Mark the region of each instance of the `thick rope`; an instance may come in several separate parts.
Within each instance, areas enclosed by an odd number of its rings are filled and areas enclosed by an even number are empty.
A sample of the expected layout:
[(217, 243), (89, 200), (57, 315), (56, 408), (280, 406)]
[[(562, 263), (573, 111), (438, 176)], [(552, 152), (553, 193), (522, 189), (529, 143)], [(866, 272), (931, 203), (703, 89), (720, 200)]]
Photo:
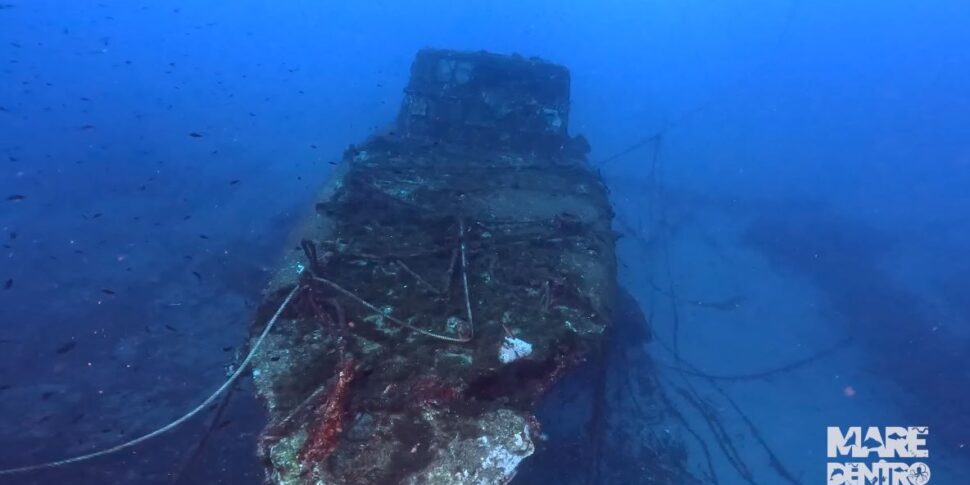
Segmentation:
[(292, 289), (269, 321), (246, 357), (235, 372), (213, 393), (204, 401), (186, 414), (164, 426), (151, 432), (121, 444), (108, 448), (86, 454), (55, 461), (20, 467), (0, 470), (0, 475), (7, 475), (53, 468), (89, 460), (95, 458), (112, 454), (122, 451), (161, 435), (181, 425), (208, 407), (223, 393), (233, 385), (246, 369), (262, 343), (301, 286), (297, 285)]

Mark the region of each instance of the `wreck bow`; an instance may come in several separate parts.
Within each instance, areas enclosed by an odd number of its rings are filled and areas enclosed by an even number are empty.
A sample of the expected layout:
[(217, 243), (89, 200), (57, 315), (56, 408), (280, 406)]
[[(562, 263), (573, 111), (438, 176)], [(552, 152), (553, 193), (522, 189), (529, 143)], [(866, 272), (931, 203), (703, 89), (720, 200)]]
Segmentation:
[(511, 480), (519, 463), (534, 452), (540, 426), (531, 413), (534, 404), (562, 375), (600, 346), (611, 315), (615, 285), (614, 237), (610, 227), (612, 215), (604, 185), (586, 163), (586, 141), (567, 135), (570, 79), (568, 69), (533, 58), (425, 49), (417, 54), (395, 129), (348, 149), (297, 235), (265, 294), (257, 323), (276, 310), (290, 290), (298, 289), (252, 363), (256, 390), (268, 409), (270, 421), (259, 444), (270, 482), (280, 484), (418, 484), (503, 484)]

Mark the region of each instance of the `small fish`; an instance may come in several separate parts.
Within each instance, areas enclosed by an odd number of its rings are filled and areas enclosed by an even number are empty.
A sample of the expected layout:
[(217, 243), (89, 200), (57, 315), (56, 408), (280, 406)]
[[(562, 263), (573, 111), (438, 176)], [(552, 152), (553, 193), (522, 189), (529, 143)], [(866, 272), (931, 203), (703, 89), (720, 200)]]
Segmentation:
[(196, 132), (192, 132), (188, 134), (190, 135), (188, 136), (195, 138), (200, 138), (204, 136), (200, 133)]
[(13, 278), (10, 278), (5, 281), (3, 288), (4, 290), (8, 290), (12, 288), (14, 282)]
[(9, 196), (5, 199), (8, 201), (17, 202), (22, 201), (27, 198), (26, 197), (25, 195), (19, 194), (14, 194)]
[(738, 295), (719, 301), (703, 301), (699, 300), (695, 301), (688, 301), (692, 304), (702, 308), (708, 308), (723, 311), (727, 311), (734, 310), (741, 307), (746, 300), (746, 297)]
[(13, 387), (10, 385), (0, 385), (0, 391), (5, 391), (10, 389)]
[(208, 240), (210, 238), (204, 234), (200, 234), (199, 237), (202, 239)]
[(8, 235), (10, 240), (14, 240), (18, 237), (18, 233), (14, 231), (10, 231)]
[(226, 346), (221, 349), (225, 352), (228, 352), (232, 350), (233, 348), (233, 346)]
[(203, 278), (201, 274), (195, 271), (192, 271), (192, 274), (200, 281), (202, 281)]
[(65, 343), (56, 349), (56, 354), (64, 354), (74, 349), (77, 345), (76, 341), (72, 340)]
[(239, 183), (241, 181), (238, 179), (234, 179), (229, 182), (229, 185), (235, 185)]
[(89, 131), (95, 128), (95, 125), (90, 124), (86, 124), (80, 127), (79, 126), (79, 130), (84, 131)]
[(230, 418), (221, 422), (217, 425), (215, 426), (214, 430), (219, 430), (223, 429), (233, 422)]
[(110, 289), (104, 288), (100, 290), (102, 291), (101, 292), (108, 295), (115, 295), (116, 293), (116, 292)]
[(41, 397), (42, 400), (46, 400), (55, 395), (56, 393), (53, 391), (47, 391), (42, 394)]
[(171, 325), (168, 324), (164, 325), (165, 328), (173, 332), (178, 332), (178, 330), (174, 327)]

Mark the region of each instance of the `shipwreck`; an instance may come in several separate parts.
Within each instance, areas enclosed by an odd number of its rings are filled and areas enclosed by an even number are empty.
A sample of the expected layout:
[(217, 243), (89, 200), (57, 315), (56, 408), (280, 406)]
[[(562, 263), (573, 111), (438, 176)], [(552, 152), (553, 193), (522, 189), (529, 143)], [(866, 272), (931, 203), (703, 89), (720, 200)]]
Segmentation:
[[(270, 415), (258, 447), (268, 481), (275, 484), (504, 484), (512, 480), (521, 462), (535, 452), (543, 427), (534, 414), (536, 403), (560, 379), (604, 346), (617, 293), (612, 212), (604, 183), (585, 159), (589, 148), (584, 138), (568, 134), (570, 74), (566, 68), (534, 58), (430, 49), (418, 52), (394, 128), (348, 148), (293, 238), (293, 242), (273, 275), (251, 330), (254, 338), (264, 338), (251, 363), (255, 389)], [(264, 332), (267, 320), (275, 320), (273, 332)]]

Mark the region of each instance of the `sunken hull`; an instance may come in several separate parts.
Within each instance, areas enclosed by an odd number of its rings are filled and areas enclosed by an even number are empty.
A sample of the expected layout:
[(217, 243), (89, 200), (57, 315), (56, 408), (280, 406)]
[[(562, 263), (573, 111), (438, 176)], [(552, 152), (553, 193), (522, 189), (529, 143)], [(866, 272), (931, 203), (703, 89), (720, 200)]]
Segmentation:
[(520, 462), (534, 452), (541, 427), (532, 413), (535, 404), (554, 383), (601, 347), (610, 324), (616, 277), (612, 213), (603, 182), (587, 164), (585, 140), (568, 136), (569, 74), (565, 68), (538, 60), (484, 53), (425, 50), (417, 54), (395, 130), (347, 150), (270, 283), (251, 332), (259, 336), (270, 317), (281, 308), (280, 316), (252, 360), (256, 391), (267, 408), (270, 421), (259, 444), (270, 484), (505, 484), (513, 478)]

